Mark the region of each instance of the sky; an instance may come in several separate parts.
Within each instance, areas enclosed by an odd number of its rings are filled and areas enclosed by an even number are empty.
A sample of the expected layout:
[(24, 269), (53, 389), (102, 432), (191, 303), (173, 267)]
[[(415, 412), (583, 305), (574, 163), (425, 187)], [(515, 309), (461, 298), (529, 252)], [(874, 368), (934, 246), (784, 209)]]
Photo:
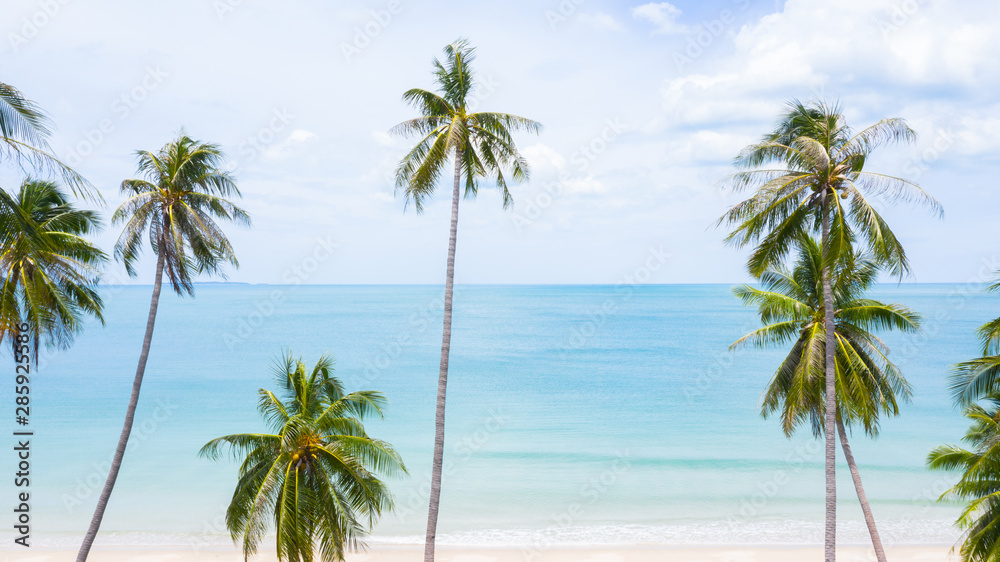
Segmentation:
[[(457, 283), (727, 283), (744, 281), (747, 251), (726, 246), (715, 222), (741, 196), (719, 188), (739, 150), (771, 129), (789, 99), (838, 101), (852, 127), (862, 128), (886, 117), (903, 117), (919, 134), (915, 144), (881, 150), (868, 168), (914, 180), (944, 205), (944, 219), (916, 206), (883, 206), (884, 213), (909, 253), (915, 282), (978, 282), (1000, 266), (996, 237), (1000, 130), (1000, 4), (994, 0), (690, 1), (515, 0), (500, 2), (378, 0), (363, 2), (232, 0), (175, 0), (155, 3), (106, 0), (6, 0), (0, 27), (0, 81), (13, 85), (48, 112), (56, 127), (51, 143), (56, 153), (96, 185), (107, 199), (107, 215), (120, 203), (119, 184), (136, 173), (135, 150), (156, 150), (184, 131), (195, 139), (219, 144), (228, 158), (254, 227), (226, 226), (241, 263), (228, 279), (247, 283), (443, 283), (447, 250), (451, 189), (443, 184), (421, 215), (394, 194), (392, 171), (413, 140), (388, 135), (389, 128), (417, 114), (400, 99), (407, 88), (434, 88), (430, 65), (446, 44), (464, 36), (477, 49), (475, 108), (517, 114), (543, 123), (542, 133), (514, 137), (531, 166), (530, 181), (511, 187), (515, 205), (506, 212), (496, 191), (485, 185), (475, 200), (463, 200), (460, 213), (456, 274)], [(107, 283), (150, 283), (155, 261), (147, 255), (137, 278), (128, 280), (120, 263), (108, 266)], [(95, 241), (109, 252), (121, 226), (108, 224)], [(14, 190), (22, 176), (10, 165), (0, 171), (0, 186)]]

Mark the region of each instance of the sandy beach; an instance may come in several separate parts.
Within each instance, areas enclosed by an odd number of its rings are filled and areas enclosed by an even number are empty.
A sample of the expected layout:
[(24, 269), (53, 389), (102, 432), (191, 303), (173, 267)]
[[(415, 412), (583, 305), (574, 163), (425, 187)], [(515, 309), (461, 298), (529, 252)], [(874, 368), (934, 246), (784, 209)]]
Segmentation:
[[(818, 547), (804, 548), (730, 547), (680, 548), (655, 547), (614, 548), (566, 548), (537, 552), (518, 549), (458, 549), (438, 548), (438, 562), (722, 562), (822, 562), (822, 549)], [(95, 562), (242, 562), (242, 556), (236, 551), (206, 551), (200, 552), (160, 550), (130, 550), (92, 551), (89, 561)], [(894, 562), (951, 562), (960, 559), (947, 547), (920, 547), (887, 548), (887, 557)], [(380, 548), (368, 553), (347, 556), (348, 562), (420, 562), (423, 550), (419, 547), (396, 547), (392, 548)], [(3, 552), (0, 557), (5, 562), (61, 562), (75, 558), (76, 551), (33, 550), (24, 552)], [(875, 558), (870, 548), (838, 548), (838, 559), (842, 562), (874, 562)], [(268, 551), (253, 559), (260, 562), (274, 562), (278, 558)]]

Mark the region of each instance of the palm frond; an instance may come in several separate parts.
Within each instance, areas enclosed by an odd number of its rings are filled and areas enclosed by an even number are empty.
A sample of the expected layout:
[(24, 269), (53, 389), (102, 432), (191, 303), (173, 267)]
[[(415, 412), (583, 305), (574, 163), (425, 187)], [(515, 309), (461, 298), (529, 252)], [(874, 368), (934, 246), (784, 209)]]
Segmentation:
[(542, 130), (539, 123), (517, 115), (491, 112), (467, 113), (468, 98), (474, 91), (474, 74), (471, 67), (475, 52), (463, 38), (445, 47), (445, 60), (434, 59), (433, 66), (439, 93), (417, 88), (404, 92), (403, 100), (420, 112), (420, 117), (401, 122), (390, 130), (391, 134), (402, 136), (420, 136), (419, 140), (399, 162), (395, 172), (395, 192), (404, 196), (405, 206), (413, 203), (418, 213), (423, 211), (425, 201), (433, 194), (451, 158), (463, 179), (466, 198), (477, 196), (481, 178), (488, 179), (501, 193), (504, 208), (509, 208), (514, 202), (507, 183), (528, 181), (529, 174), (528, 162), (518, 151), (511, 133), (518, 131), (538, 133)]
[(27, 324), (34, 351), (33, 357), (36, 362), (41, 344), (55, 348), (67, 348), (82, 328), (84, 318), (90, 316), (103, 323), (103, 302), (97, 291), (101, 268), (108, 257), (84, 237), (100, 230), (102, 225), (99, 215), (93, 211), (77, 209), (70, 202), (68, 197), (56, 183), (28, 178), (22, 184), (16, 196), (0, 190), (0, 269), (2, 288), (0, 299), (0, 343), (7, 341), (12, 345), (21, 332), (21, 324)]
[[(779, 265), (760, 274), (761, 288), (745, 285), (736, 286), (734, 293), (747, 306), (755, 307), (764, 326), (738, 339), (730, 348), (743, 346), (768, 347), (794, 343), (764, 392), (761, 412), (764, 417), (780, 412), (782, 430), (789, 436), (801, 425), (809, 425), (814, 435), (823, 435), (825, 413), (825, 314), (822, 295), (823, 252), (817, 240), (801, 235), (796, 241), (797, 251), (793, 270), (789, 272)], [(830, 264), (835, 302), (835, 359), (838, 417), (848, 426), (859, 424), (870, 435), (877, 434), (881, 417), (898, 415), (898, 401), (908, 399), (912, 390), (897, 367), (888, 359), (886, 346), (874, 334), (875, 330), (913, 332), (919, 329), (920, 317), (908, 308), (895, 304), (887, 304), (864, 297), (864, 292), (873, 285), (878, 270), (877, 263), (865, 255), (840, 251), (839, 259)]]
[(182, 132), (178, 138), (168, 143), (157, 152), (137, 151), (137, 172), (143, 177), (122, 181), (121, 190), (126, 199), (113, 214), (113, 223), (126, 223), (115, 247), (115, 258), (122, 262), (130, 276), (136, 276), (135, 266), (143, 248), (143, 237), (147, 237), (153, 252), (163, 256), (165, 273), (174, 291), (179, 294), (193, 293), (193, 278), (200, 274), (225, 276), (225, 266), (239, 267), (234, 248), (217, 221), (234, 222), (243, 226), (252, 225), (249, 214), (226, 198), (241, 196), (233, 177), (221, 169), (226, 162), (218, 145), (193, 140)]

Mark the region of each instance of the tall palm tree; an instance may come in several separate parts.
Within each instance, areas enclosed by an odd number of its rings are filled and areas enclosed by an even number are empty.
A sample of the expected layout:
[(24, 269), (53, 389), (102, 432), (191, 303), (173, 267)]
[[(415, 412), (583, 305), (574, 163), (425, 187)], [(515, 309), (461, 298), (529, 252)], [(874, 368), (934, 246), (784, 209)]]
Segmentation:
[(441, 93), (413, 88), (404, 93), (403, 100), (419, 111), (421, 116), (396, 125), (390, 132), (404, 136), (419, 136), (420, 140), (401, 160), (396, 171), (396, 188), (404, 192), (406, 204), (413, 203), (418, 213), (422, 212), (424, 201), (432, 195), (450, 159), (454, 160), (454, 176), (445, 290), (444, 323), (437, 397), (432, 477), (424, 556), (425, 562), (432, 562), (434, 558), (443, 458), (446, 390), (451, 336), (453, 284), (459, 202), (463, 184), (466, 199), (478, 194), (480, 178), (486, 178), (500, 189), (504, 208), (511, 206), (512, 198), (508, 190), (506, 174), (515, 182), (527, 180), (529, 172), (528, 163), (518, 151), (511, 135), (513, 131), (541, 132), (541, 124), (519, 116), (501, 113), (468, 111), (468, 104), (475, 85), (471, 64), (474, 60), (474, 52), (465, 39), (460, 39), (444, 48), (445, 61), (433, 60), (435, 78)]
[(3, 242), (0, 246), (0, 344), (8, 338), (15, 351), (15, 357), (22, 355), (23, 345), (30, 342), (34, 352), (31, 356), (37, 364), (39, 346), (43, 339), (51, 346), (66, 348), (82, 327), (84, 317), (89, 315), (103, 322), (103, 303), (97, 291), (100, 266), (107, 261), (107, 255), (83, 237), (100, 230), (101, 220), (95, 211), (75, 209), (66, 195), (54, 182), (26, 179), (15, 196), (5, 193), (0, 200), (0, 230), (3, 234)]
[(135, 265), (139, 258), (146, 235), (157, 258), (151, 303), (143, 342), (124, 424), (106, 483), (98, 500), (94, 515), (77, 557), (78, 562), (86, 560), (98, 531), (119, 471), (132, 427), (151, 342), (164, 272), (176, 294), (193, 294), (193, 277), (200, 273), (221, 273), (226, 264), (239, 267), (233, 248), (216, 220), (220, 219), (250, 226), (250, 219), (247, 213), (225, 198), (240, 195), (232, 177), (222, 170), (224, 156), (216, 145), (198, 142), (182, 134), (157, 152), (138, 151), (138, 171), (146, 179), (126, 179), (120, 187), (126, 199), (113, 214), (113, 222), (126, 224), (115, 248), (115, 257), (123, 262), (130, 276), (136, 276)]
[[(911, 394), (909, 385), (898, 369), (888, 358), (888, 349), (873, 332), (879, 330), (918, 331), (920, 317), (905, 307), (864, 298), (864, 293), (874, 285), (879, 269), (878, 264), (859, 254), (850, 254), (834, 265), (832, 287), (834, 299), (837, 428), (878, 560), (885, 561), (885, 554), (848, 440), (845, 425), (860, 424), (870, 437), (878, 434), (880, 415), (898, 415), (898, 398), (906, 400)], [(780, 266), (764, 272), (760, 278), (762, 289), (742, 284), (733, 291), (747, 305), (756, 306), (764, 326), (737, 340), (731, 348), (749, 345), (760, 347), (782, 346), (792, 343), (791, 350), (777, 370), (764, 394), (761, 413), (766, 418), (779, 412), (783, 431), (789, 437), (802, 423), (811, 426), (814, 436), (822, 436), (825, 425), (825, 335), (822, 328), (825, 320), (822, 284), (822, 253), (819, 243), (810, 237), (802, 237), (794, 268), (791, 272)]]
[[(735, 164), (742, 169), (724, 182), (735, 190), (754, 189), (753, 195), (730, 209), (719, 221), (735, 227), (725, 240), (738, 247), (755, 245), (747, 268), (754, 277), (779, 264), (803, 233), (821, 234), (823, 310), (834, 310), (831, 267), (858, 242), (881, 265), (900, 277), (909, 271), (909, 264), (901, 244), (872, 204), (872, 199), (922, 202), (940, 213), (940, 205), (916, 184), (905, 179), (864, 170), (867, 159), (876, 149), (887, 144), (913, 141), (915, 134), (901, 118), (884, 119), (856, 133), (848, 125), (837, 107), (819, 103), (807, 105), (792, 100), (787, 112), (774, 130), (756, 144), (747, 147), (737, 156)], [(835, 377), (826, 377), (825, 447), (826, 513), (824, 549), (826, 562), (835, 561), (836, 527), (836, 489), (835, 470), (836, 422)], [(825, 346), (825, 370), (832, 373), (835, 368), (835, 346)], [(833, 338), (835, 327), (833, 315), (825, 315), (823, 336)], [(764, 168), (768, 163), (777, 163), (779, 168)]]
[(47, 140), (51, 134), (51, 125), (49, 120), (37, 106), (13, 86), (0, 82), (0, 159), (11, 159), (19, 165), (26, 165), (38, 172), (47, 171), (55, 174), (76, 194), (101, 200), (100, 194), (81, 176), (54, 156)]
[(255, 555), (272, 518), (274, 523), (278, 560), (310, 562), (317, 558), (325, 562), (343, 561), (345, 552), (364, 548), (363, 538), (380, 515), (393, 507), (392, 496), (378, 474), (395, 475), (406, 471), (402, 459), (388, 443), (369, 437), (363, 425), (363, 418), (372, 415), (382, 417), (386, 398), (376, 390), (346, 393), (340, 380), (332, 376), (333, 362), (329, 356), (322, 356), (312, 370), (289, 353), (275, 365), (274, 372), (282, 397), (262, 388), (259, 392), (258, 410), (270, 426), (272, 433), (235, 434), (214, 439), (201, 448), (200, 455), (213, 459), (219, 459), (227, 446), (236, 460), (240, 460), (239, 479), (226, 515), (226, 523), (234, 541), (241, 541), (245, 560)]
[(990, 562), (1000, 559), (1000, 394), (994, 391), (985, 396), (988, 406), (972, 404), (966, 405), (965, 414), (972, 423), (963, 440), (970, 445), (968, 449), (953, 445), (939, 446), (929, 454), (927, 463), (933, 470), (960, 470), (962, 474), (958, 483), (944, 493), (940, 499), (950, 498), (969, 501), (956, 523), (964, 531), (961, 541), (960, 554), (964, 562)]

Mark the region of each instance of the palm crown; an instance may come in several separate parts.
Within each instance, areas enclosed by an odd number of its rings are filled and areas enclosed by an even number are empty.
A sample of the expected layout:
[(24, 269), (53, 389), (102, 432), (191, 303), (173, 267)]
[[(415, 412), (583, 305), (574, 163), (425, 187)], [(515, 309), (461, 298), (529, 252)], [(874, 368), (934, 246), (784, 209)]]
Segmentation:
[[(762, 347), (783, 345), (793, 342), (791, 350), (778, 369), (763, 396), (762, 413), (765, 417), (780, 411), (782, 428), (790, 436), (801, 423), (809, 423), (815, 435), (822, 435), (825, 403), (825, 339), (823, 325), (825, 316), (821, 283), (822, 257), (818, 242), (809, 237), (803, 237), (794, 268), (791, 272), (782, 267), (767, 270), (760, 277), (761, 289), (742, 284), (733, 291), (745, 304), (756, 306), (764, 326), (737, 340), (732, 347), (749, 344)], [(919, 316), (905, 307), (865, 298), (865, 293), (874, 284), (878, 271), (877, 261), (859, 254), (843, 257), (833, 271), (832, 286), (834, 298), (835, 335), (837, 344), (835, 361), (838, 415), (846, 423), (859, 422), (869, 434), (877, 434), (879, 414), (898, 415), (897, 399), (909, 399), (910, 388), (898, 369), (888, 358), (888, 349), (872, 332), (880, 330), (916, 331), (919, 327)]]
[(202, 448), (201, 455), (217, 459), (228, 446), (236, 459), (243, 459), (239, 469), (240, 478), (225, 518), (234, 540), (242, 540), (245, 557), (252, 556), (269, 526), (267, 517), (272, 516), (277, 535), (277, 551), (280, 560), (312, 561), (317, 548), (323, 561), (343, 560), (344, 552), (362, 547), (362, 538), (380, 514), (392, 507), (392, 496), (377, 474), (395, 475), (406, 470), (401, 458), (388, 443), (369, 437), (362, 423), (365, 416), (381, 416), (385, 403), (384, 395), (374, 391), (345, 392), (342, 383), (332, 375), (332, 359), (323, 356), (311, 370), (288, 354), (275, 367), (274, 372), (282, 397), (260, 388), (258, 408), (274, 433), (237, 434), (214, 439)]
[[(745, 148), (736, 158), (736, 165), (744, 169), (729, 177), (725, 184), (736, 190), (755, 189), (751, 197), (733, 207), (718, 221), (737, 226), (725, 239), (736, 246), (759, 243), (748, 263), (749, 272), (756, 275), (779, 263), (794, 245), (800, 233), (818, 231), (824, 214), (831, 218), (828, 259), (833, 260), (859, 237), (873, 258), (899, 276), (909, 271), (908, 260), (901, 244), (873, 205), (872, 198), (923, 202), (940, 214), (940, 205), (913, 181), (864, 170), (867, 159), (880, 146), (913, 141), (916, 135), (901, 118), (884, 119), (856, 133), (849, 128), (838, 108), (820, 103), (808, 106), (793, 100), (787, 113), (775, 129), (758, 143)], [(768, 169), (761, 167), (772, 162), (784, 163), (786, 168)]]
[(479, 179), (485, 177), (495, 182), (502, 195), (505, 209), (512, 203), (505, 172), (516, 182), (526, 180), (529, 172), (527, 163), (516, 147), (510, 132), (521, 130), (539, 133), (542, 125), (529, 119), (510, 114), (490, 112), (469, 112), (469, 97), (475, 86), (471, 65), (476, 54), (463, 38), (445, 48), (445, 62), (435, 59), (433, 63), (435, 78), (441, 94), (417, 88), (406, 91), (402, 98), (420, 112), (421, 116), (398, 124), (390, 132), (404, 136), (419, 136), (420, 140), (400, 162), (396, 174), (396, 189), (404, 191), (407, 203), (412, 201), (418, 212), (422, 212), (424, 199), (433, 192), (449, 158), (456, 155), (456, 174), (463, 175), (465, 196), (474, 196), (478, 191)]
[(100, 265), (108, 259), (103, 252), (83, 237), (100, 229), (101, 222), (97, 212), (76, 209), (55, 183), (28, 179), (23, 182), (15, 198), (6, 194), (0, 206), (0, 232), (5, 233), (0, 258), (0, 342), (9, 337), (13, 342), (20, 333), (19, 324), (27, 322), (35, 350), (35, 360), (42, 336), (50, 344), (62, 347), (68, 346), (81, 327), (84, 315), (92, 315), (103, 322), (102, 301), (96, 290)]
[(163, 256), (165, 269), (175, 292), (193, 292), (192, 278), (196, 273), (220, 273), (223, 264), (238, 265), (231, 243), (216, 222), (217, 218), (249, 225), (250, 219), (247, 213), (225, 198), (240, 194), (231, 176), (220, 169), (223, 157), (217, 145), (197, 142), (182, 133), (178, 139), (169, 143), (158, 152), (138, 151), (138, 172), (147, 179), (127, 179), (120, 188), (127, 198), (114, 213), (113, 222), (126, 224), (115, 248), (115, 257), (123, 261), (130, 276), (136, 275), (135, 265), (141, 252), (143, 235), (148, 231), (148, 238), (154, 252)]

